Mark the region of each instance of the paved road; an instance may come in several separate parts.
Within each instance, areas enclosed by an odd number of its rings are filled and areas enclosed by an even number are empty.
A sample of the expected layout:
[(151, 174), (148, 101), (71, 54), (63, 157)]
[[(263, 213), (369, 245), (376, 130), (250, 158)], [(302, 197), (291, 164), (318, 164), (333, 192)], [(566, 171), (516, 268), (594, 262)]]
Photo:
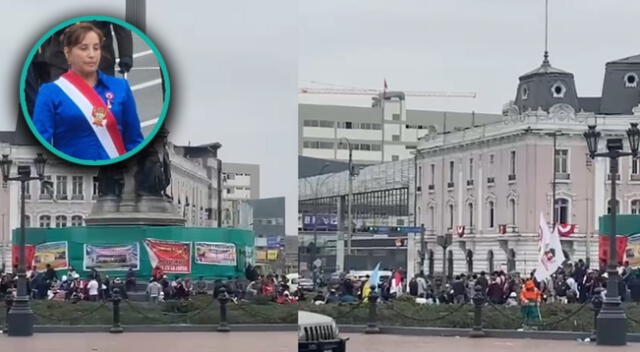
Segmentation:
[(602, 347), (587, 343), (580, 343), (576, 341), (562, 341), (519, 339), (497, 339), (493, 338), (473, 339), (466, 337), (428, 337), (384, 335), (344, 334), (351, 339), (347, 343), (347, 351), (353, 352), (423, 351), (489, 352), (539, 351), (585, 352), (608, 351), (623, 352), (640, 350), (640, 344), (630, 344), (624, 347)]
[(0, 336), (0, 351), (41, 352), (91, 352), (162, 351), (168, 351), (167, 347), (172, 346), (169, 350), (190, 351), (248, 351), (289, 352), (297, 350), (297, 334), (293, 332), (269, 332), (265, 333), (245, 332), (217, 333), (126, 333), (120, 334), (98, 333), (84, 333), (80, 334), (64, 333), (41, 333), (28, 338), (9, 337), (5, 335)]

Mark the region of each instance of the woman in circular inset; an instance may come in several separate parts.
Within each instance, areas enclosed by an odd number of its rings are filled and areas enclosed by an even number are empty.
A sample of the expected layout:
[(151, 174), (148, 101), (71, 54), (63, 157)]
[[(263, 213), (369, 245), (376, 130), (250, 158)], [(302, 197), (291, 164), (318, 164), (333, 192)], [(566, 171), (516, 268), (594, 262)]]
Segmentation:
[(102, 160), (115, 158), (138, 146), (144, 140), (132, 90), (126, 80), (107, 75), (98, 70), (102, 53), (101, 48), (104, 37), (101, 31), (90, 23), (80, 22), (67, 28), (62, 38), (65, 56), (70, 66), (69, 70), (53, 82), (42, 85), (38, 93), (34, 110), (33, 122), (39, 134), (56, 149), (72, 157), (87, 160)]

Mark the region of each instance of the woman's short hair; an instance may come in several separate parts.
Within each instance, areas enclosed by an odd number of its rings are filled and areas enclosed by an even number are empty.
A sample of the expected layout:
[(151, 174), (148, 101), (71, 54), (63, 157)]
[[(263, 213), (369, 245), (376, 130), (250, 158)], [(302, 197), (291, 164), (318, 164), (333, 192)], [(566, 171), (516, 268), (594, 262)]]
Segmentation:
[(104, 36), (101, 30), (92, 24), (88, 22), (79, 22), (75, 24), (70, 26), (64, 31), (62, 39), (63, 45), (65, 47), (71, 48), (75, 46), (80, 44), (85, 37), (88, 32), (94, 32), (98, 35), (100, 44), (104, 43)]

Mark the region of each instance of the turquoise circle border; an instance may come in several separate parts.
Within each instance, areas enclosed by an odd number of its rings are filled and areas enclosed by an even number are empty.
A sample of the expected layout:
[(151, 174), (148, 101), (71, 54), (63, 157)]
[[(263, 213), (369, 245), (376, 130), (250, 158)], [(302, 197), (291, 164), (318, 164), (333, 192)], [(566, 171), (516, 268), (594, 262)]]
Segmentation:
[[(125, 160), (133, 156), (147, 146), (154, 138), (162, 126), (168, 110), (171, 94), (171, 88), (170, 79), (165, 61), (158, 49), (148, 36), (136, 27), (122, 20), (112, 17), (106, 16), (91, 15), (87, 16), (74, 17), (59, 24), (43, 35), (36, 43), (29, 53), (21, 71), (19, 86), (19, 99), (24, 118), (31, 131), (38, 141), (48, 150), (55, 155), (69, 162), (86, 166), (101, 166), (114, 164)], [(35, 127), (27, 108), (25, 93), (27, 72), (37, 51), (46, 40), (58, 31), (77, 22), (88, 21), (96, 21), (94, 20), (112, 22), (128, 29), (135, 33), (144, 40), (147, 45), (151, 48), (158, 61), (163, 77), (165, 92), (162, 111), (154, 128), (150, 133), (138, 146), (122, 155), (115, 158), (102, 160), (89, 160), (73, 157), (55, 148), (42, 137)]]

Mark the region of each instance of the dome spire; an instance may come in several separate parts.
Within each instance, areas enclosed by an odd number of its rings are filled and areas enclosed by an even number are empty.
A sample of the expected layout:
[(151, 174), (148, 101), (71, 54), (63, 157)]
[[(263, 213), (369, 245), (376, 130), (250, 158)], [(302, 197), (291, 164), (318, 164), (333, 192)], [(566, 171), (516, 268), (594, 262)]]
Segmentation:
[(548, 0), (545, 0), (545, 49), (544, 54), (543, 65), (551, 66), (550, 65), (549, 59), (548, 44)]

